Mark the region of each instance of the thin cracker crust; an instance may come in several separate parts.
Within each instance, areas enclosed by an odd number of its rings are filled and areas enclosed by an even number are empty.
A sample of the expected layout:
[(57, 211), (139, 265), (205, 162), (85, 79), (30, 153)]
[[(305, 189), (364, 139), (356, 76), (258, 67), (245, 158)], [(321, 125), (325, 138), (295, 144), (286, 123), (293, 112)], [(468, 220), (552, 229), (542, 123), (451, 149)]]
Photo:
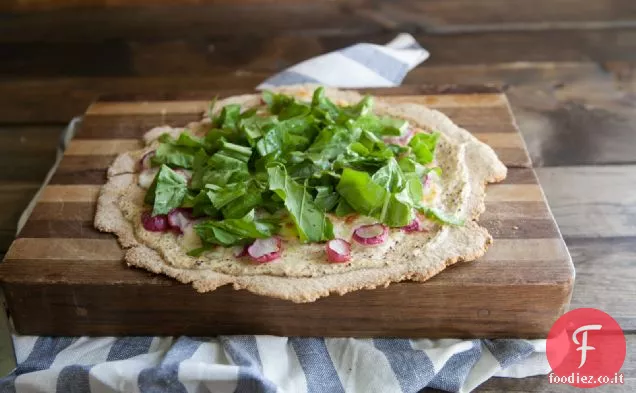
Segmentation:
[[(443, 249), (436, 250), (434, 254), (422, 256), (420, 262), (407, 264), (399, 263), (379, 268), (372, 268), (314, 277), (293, 277), (264, 275), (229, 275), (210, 270), (177, 268), (165, 262), (158, 252), (139, 242), (135, 236), (133, 225), (123, 217), (117, 202), (122, 192), (135, 182), (134, 165), (141, 158), (139, 152), (122, 153), (108, 170), (108, 181), (101, 190), (97, 205), (95, 227), (102, 231), (115, 233), (126, 252), (125, 259), (128, 265), (143, 268), (153, 272), (167, 275), (185, 283), (191, 283), (198, 292), (207, 292), (231, 283), (235, 289), (245, 289), (256, 294), (298, 302), (310, 302), (333, 293), (342, 295), (352, 291), (375, 288), (406, 280), (425, 281), (456, 262), (474, 260), (484, 255), (492, 240), (486, 229), (469, 219), (463, 227), (450, 227)], [(467, 131), (457, 126), (447, 117), (440, 112), (415, 104), (391, 104), (378, 99), (376, 105), (376, 112), (405, 118), (423, 128), (438, 130), (454, 142), (465, 146), (465, 157), (471, 191), (466, 205), (469, 218), (476, 220), (484, 210), (485, 183), (500, 181), (506, 177), (506, 168), (490, 147), (479, 141)], [(253, 107), (260, 99), (259, 95), (242, 95), (219, 101), (217, 109), (232, 102)], [(353, 102), (362, 98), (357, 92), (326, 89), (327, 95), (334, 100)], [(303, 85), (276, 89), (281, 92), (307, 98), (316, 86)], [(162, 132), (158, 129), (153, 129), (143, 137), (150, 145)]]

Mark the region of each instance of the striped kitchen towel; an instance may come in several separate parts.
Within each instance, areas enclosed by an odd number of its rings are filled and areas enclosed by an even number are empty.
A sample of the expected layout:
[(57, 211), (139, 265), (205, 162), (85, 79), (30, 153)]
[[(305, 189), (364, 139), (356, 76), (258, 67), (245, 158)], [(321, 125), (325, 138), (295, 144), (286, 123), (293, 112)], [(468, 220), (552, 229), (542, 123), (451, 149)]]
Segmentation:
[[(545, 354), (545, 340), (462, 340), (322, 338), (295, 338), (264, 336), (178, 337), (38, 337), (13, 335), (17, 366), (13, 372), (0, 380), (0, 392), (32, 393), (37, 392), (111, 393), (116, 392), (186, 392), (191, 393), (216, 392), (288, 392), (292, 393), (335, 392), (418, 392), (427, 387), (450, 392), (469, 392), (492, 376), (517, 378), (548, 373), (550, 369)], [(426, 59), (429, 55), (410, 35), (402, 34), (385, 46), (362, 43), (300, 63), (264, 82), (259, 88), (300, 83), (318, 83), (336, 87), (374, 87), (399, 85), (408, 71)], [(71, 124), (61, 143), (60, 154), (80, 120), (76, 119)], [(20, 223), (31, 213), (28, 208)]]
[(428, 387), (450, 392), (469, 392), (492, 376), (520, 377), (548, 372), (544, 340), (434, 340), (323, 338), (293, 338), (266, 336), (224, 336), (213, 338), (128, 337), (116, 338), (26, 337), (15, 337), (18, 366), (12, 374), (0, 380), (0, 391), (21, 393), (46, 392), (100, 393), (125, 392), (155, 393), (159, 392), (220, 393), (224, 392), (313, 393), (362, 392), (366, 393), (417, 392)]
[(410, 34), (401, 34), (384, 46), (367, 43), (361, 43), (307, 60), (293, 66), (269, 78), (256, 88), (261, 89), (277, 86), (306, 83), (312, 83), (345, 88), (382, 87), (392, 87), (399, 86), (407, 73), (429, 57), (428, 51), (421, 47)]

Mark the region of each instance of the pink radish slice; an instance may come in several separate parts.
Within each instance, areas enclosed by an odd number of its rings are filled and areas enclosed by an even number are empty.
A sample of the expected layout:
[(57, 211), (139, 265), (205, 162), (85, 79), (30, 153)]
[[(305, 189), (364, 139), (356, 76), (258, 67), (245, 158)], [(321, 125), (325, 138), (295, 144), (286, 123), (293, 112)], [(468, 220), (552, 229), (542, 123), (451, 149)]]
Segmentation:
[(192, 214), (191, 209), (181, 208), (176, 208), (169, 212), (167, 218), (169, 226), (177, 233), (181, 234), (187, 226), (192, 225)]
[(406, 146), (408, 144), (414, 133), (413, 129), (409, 128), (402, 136), (389, 137), (384, 139), (385, 143), (390, 144), (394, 144), (402, 146)]
[(165, 215), (157, 215), (153, 217), (149, 211), (142, 212), (141, 218), (144, 229), (154, 232), (163, 232), (168, 230), (168, 217)]
[(421, 181), (424, 188), (426, 188), (430, 186), (431, 180), (431, 176), (428, 174), (427, 174), (423, 176)]
[(140, 165), (142, 169), (148, 169), (152, 167), (151, 163), (151, 159), (155, 156), (155, 151), (153, 150), (148, 152), (142, 157), (140, 161)]
[(404, 232), (413, 232), (420, 231), (421, 229), (421, 223), (419, 219), (420, 218), (415, 217), (411, 223), (401, 228)]
[(367, 245), (375, 245), (383, 243), (387, 239), (388, 233), (388, 229), (385, 225), (381, 224), (374, 224), (370, 225), (364, 225), (356, 229), (353, 234), (353, 239), (362, 244)]
[(351, 245), (346, 241), (342, 239), (337, 238), (329, 241), (326, 245), (326, 250), (328, 261), (338, 263), (348, 261), (351, 257)]
[(274, 236), (266, 239), (257, 239), (247, 248), (247, 252), (250, 257), (255, 261), (259, 263), (266, 263), (275, 260), (281, 256), (282, 245), (281, 240), (279, 237)]

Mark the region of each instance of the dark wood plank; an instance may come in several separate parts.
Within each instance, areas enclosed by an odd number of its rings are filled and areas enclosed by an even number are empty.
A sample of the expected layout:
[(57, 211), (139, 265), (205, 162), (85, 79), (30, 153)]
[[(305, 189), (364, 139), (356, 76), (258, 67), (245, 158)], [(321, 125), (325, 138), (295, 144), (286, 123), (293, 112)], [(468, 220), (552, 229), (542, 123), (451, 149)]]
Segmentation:
[[(353, 12), (352, 8), (343, 6), (340, 2), (309, 2), (291, 4), (287, 2), (272, 2), (266, 5), (252, 4), (232, 4), (189, 6), (128, 7), (119, 9), (103, 9), (89, 10), (80, 8), (55, 10), (39, 13), (27, 13), (5, 14), (0, 29), (0, 35), (4, 42), (20, 42), (37, 41), (44, 37), (49, 41), (100, 41), (124, 38), (147, 39), (153, 40), (186, 37), (197, 39), (215, 34), (225, 36), (230, 32), (246, 35), (287, 32), (310, 31), (326, 34), (340, 34), (344, 32), (377, 31), (381, 26), (369, 19)], [(5, 34), (23, 35), (9, 40)]]
[(636, 279), (636, 237), (627, 237), (623, 238), (593, 239), (586, 238), (580, 239), (568, 239), (567, 244), (572, 256), (576, 271), (576, 282), (570, 308), (586, 307), (593, 307), (598, 308), (608, 313), (618, 320), (624, 330), (636, 331), (636, 289), (633, 284)]
[(0, 181), (38, 182), (42, 180), (51, 167), (55, 160), (59, 139), (64, 127), (58, 126), (14, 126), (4, 127), (0, 126), (0, 168)]
[(0, 206), (4, 206), (0, 211), (0, 254), (4, 254), (15, 237), (16, 233), (18, 220), (31, 199), (35, 195), (41, 184), (34, 182), (25, 182), (21, 183), (4, 181), (0, 183)]
[[(53, 78), (5, 79), (0, 81), (0, 123), (68, 122), (74, 116), (83, 113), (90, 103), (100, 95), (115, 94), (122, 96), (133, 94), (157, 94), (157, 92), (209, 91), (233, 89), (251, 89), (271, 75), (265, 72), (242, 71), (222, 74), (215, 76), (200, 76), (183, 77), (181, 71), (180, 76), (162, 77), (110, 78)], [(407, 77), (407, 83), (436, 84), (442, 83), (469, 84), (497, 83), (502, 84), (527, 84), (537, 79), (544, 80), (547, 85), (555, 84), (568, 81), (568, 76), (574, 75), (580, 78), (589, 78), (600, 73), (597, 66), (586, 64), (568, 64), (562, 66), (550, 63), (521, 67), (510, 65), (502, 65), (490, 67), (431, 67), (427, 64), (411, 72)], [(170, 93), (165, 93), (165, 99), (170, 98)], [(66, 96), (64, 100), (58, 99), (62, 95)]]
[(636, 16), (636, 8), (630, 0), (596, 1), (559, 0), (555, 1), (494, 0), (482, 1), (461, 0), (439, 1), (418, 1), (400, 0), (379, 2), (378, 12), (386, 20), (408, 22), (432, 32), (440, 33), (461, 32), (526, 30), (582, 28), (610, 28), (616, 26), (631, 25)]
[(32, 76), (41, 77), (66, 75), (71, 76), (92, 76), (129, 75), (133, 67), (127, 59), (131, 59), (131, 48), (124, 42), (116, 42), (110, 41), (98, 44), (88, 43), (46, 43), (40, 42), (0, 44), (0, 51), (3, 55), (4, 60), (0, 66), (0, 75), (21, 77)]
[(604, 67), (591, 63), (514, 63), (495, 66), (470, 66), (450, 67), (453, 71), (449, 73), (442, 68), (423, 66), (411, 72), (405, 81), (427, 83), (437, 79), (455, 83), (462, 79), (465, 83), (488, 82), (504, 85), (518, 124), (526, 142), (533, 164), (540, 166), (615, 164), (628, 164), (636, 162), (636, 156), (631, 147), (636, 141), (636, 113), (631, 97), (636, 91), (636, 74), (632, 63), (614, 62)]
[(566, 239), (593, 237), (613, 237), (636, 236), (636, 192), (632, 184), (636, 184), (636, 166), (631, 165), (623, 166), (616, 165), (600, 167), (570, 167), (538, 168), (537, 174), (560, 229)]
[[(163, 91), (203, 90), (212, 91), (219, 89), (230, 89), (234, 88), (251, 89), (266, 78), (266, 74), (248, 75), (241, 77), (234, 77), (227, 74), (208, 78), (194, 77), (166, 78), (89, 78), (0, 80), (0, 123), (54, 123), (65, 124), (75, 116), (82, 115), (93, 100), (105, 93), (137, 93)], [(65, 99), (61, 100), (62, 95)]]
[(146, 132), (152, 128), (162, 125), (169, 125), (175, 127), (182, 127), (186, 125), (190, 122), (200, 120), (203, 114), (193, 113), (188, 114), (144, 115), (135, 115), (131, 114), (125, 115), (93, 116), (88, 116), (84, 118), (76, 135), (78, 138), (87, 139), (116, 139), (139, 138)]
[[(151, 29), (152, 38), (125, 40), (118, 34), (115, 39), (101, 39), (93, 42), (89, 33), (78, 36), (69, 43), (55, 41), (55, 33), (48, 35), (45, 43), (39, 37), (19, 43), (4, 40), (23, 40), (24, 32), (16, 37), (7, 30), (11, 23), (4, 22), (0, 27), (0, 51), (15, 54), (0, 65), (0, 75), (50, 76), (68, 76), (97, 75), (99, 69), (103, 76), (168, 76), (181, 77), (185, 74), (205, 76), (235, 73), (255, 72), (274, 73), (317, 55), (362, 42), (384, 44), (396, 37), (396, 31), (330, 35), (298, 34), (239, 35), (215, 37), (198, 35), (189, 39), (183, 35), (194, 30), (188, 29), (177, 38), (163, 40), (156, 36), (167, 30)], [(635, 61), (634, 48), (635, 28), (516, 31), (501, 34), (497, 32), (484, 32), (469, 34), (415, 34), (416, 40), (433, 54), (427, 62), (428, 66), (501, 64), (511, 62), (538, 62)], [(77, 61), (77, 57), (85, 54), (87, 58), (99, 61), (110, 55), (104, 64), (96, 65), (89, 61)], [(31, 26), (18, 26), (21, 31)], [(207, 21), (206, 25), (213, 25), (213, 21)], [(76, 31), (85, 31), (78, 27)]]
[[(259, 296), (225, 287), (220, 288), (210, 293), (198, 294), (185, 284), (161, 285), (84, 285), (18, 284), (4, 283), (4, 288), (17, 329), (21, 334), (114, 335), (180, 334), (203, 335), (260, 333), (293, 336), (309, 336), (324, 335), (326, 325), (333, 336), (384, 336), (405, 337), (424, 336), (433, 337), (506, 336), (506, 331), (518, 331), (519, 336), (535, 336), (544, 334), (560, 312), (552, 308), (528, 310), (527, 303), (537, 292), (536, 285), (516, 285), (498, 288), (496, 292), (484, 286), (457, 286), (455, 291), (440, 286), (405, 283), (368, 291), (358, 291), (342, 296), (331, 296), (312, 303), (300, 304)], [(461, 308), (468, 290), (474, 298), (482, 299), (482, 309), (476, 309), (471, 304), (450, 318), (444, 302), (451, 302)], [(563, 290), (553, 286), (542, 293), (554, 300), (564, 297)], [(510, 318), (508, 312), (501, 313), (497, 311), (503, 301), (515, 312), (515, 318)], [(387, 305), (387, 299), (403, 298), (399, 304)], [(415, 286), (422, 289), (417, 291), (408, 290)], [(39, 307), (45, 303), (56, 307)], [(405, 291), (414, 294), (404, 298)], [(427, 309), (426, 313), (413, 311)], [(125, 324), (112, 322), (124, 320)], [(23, 297), (26, 290), (30, 296)], [(92, 310), (100, 310), (99, 315)]]
[[(549, 28), (610, 28), (620, 26), (634, 26), (636, 11), (630, 0), (597, 1), (579, 2), (575, 0), (538, 0), (530, 4), (523, 0), (493, 0), (477, 2), (466, 0), (412, 2), (408, 0), (393, 1), (343, 0), (316, 3), (305, 0), (284, 1), (280, 2), (253, 0), (233, 2), (226, 0), (208, 0), (194, 2), (190, 0), (154, 0), (148, 4), (136, 2), (134, 6), (122, 0), (92, 0), (79, 2), (75, 0), (30, 2), (14, 0), (0, 7), (0, 11), (23, 11), (6, 20), (8, 25), (2, 32), (15, 32), (19, 26), (31, 28), (21, 33), (25, 36), (2, 37), (13, 40), (32, 40), (36, 37), (43, 37), (43, 26), (38, 22), (47, 21), (54, 29), (46, 31), (50, 39), (77, 39), (76, 32), (85, 31), (81, 38), (97, 41), (119, 37), (163, 39), (187, 36), (196, 37), (224, 34), (229, 30), (236, 34), (270, 34), (274, 32), (308, 30), (313, 33), (332, 34), (364, 30), (392, 29), (398, 31), (415, 28), (438, 33), (457, 32), (534, 30)], [(49, 12), (26, 13), (28, 10), (41, 10)]]
[(90, 221), (94, 218), (95, 212), (95, 206), (93, 203), (73, 202), (66, 202), (62, 204), (51, 202), (38, 202), (29, 216), (31, 220), (63, 220), (86, 221)]
[(514, 220), (480, 220), (480, 224), (484, 226), (495, 239), (505, 239), (524, 238), (528, 239), (537, 238), (550, 238), (559, 236), (558, 228), (552, 219), (529, 219), (521, 221), (513, 219)]
[(83, 221), (61, 220), (57, 221), (43, 220), (29, 220), (19, 233), (19, 237), (28, 238), (73, 238), (96, 239), (109, 239), (113, 238), (113, 234), (100, 232), (94, 228), (93, 220)]

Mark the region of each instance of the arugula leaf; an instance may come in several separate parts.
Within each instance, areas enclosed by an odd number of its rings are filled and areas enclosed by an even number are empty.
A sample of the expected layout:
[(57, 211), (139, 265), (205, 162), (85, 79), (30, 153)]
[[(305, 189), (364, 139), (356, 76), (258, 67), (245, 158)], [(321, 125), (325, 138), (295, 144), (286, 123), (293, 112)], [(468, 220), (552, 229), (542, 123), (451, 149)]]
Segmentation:
[(308, 105), (294, 101), (288, 105), (283, 108), (278, 114), (278, 119), (282, 121), (283, 120), (307, 116), (311, 111), (311, 107)]
[(224, 156), (246, 163), (250, 160), (252, 153), (252, 148), (232, 143), (226, 141), (222, 141), (221, 145), (221, 149), (214, 156)]
[(367, 116), (372, 113), (374, 102), (372, 97), (367, 95), (360, 101), (357, 104), (345, 107), (341, 109), (342, 114), (346, 116), (351, 119), (356, 119)]
[(246, 138), (249, 144), (253, 147), (255, 146), (257, 140), (261, 138), (266, 132), (274, 127), (278, 122), (275, 116), (267, 117), (255, 116), (241, 118), (239, 122), (239, 128)]
[[(337, 190), (345, 201), (356, 211), (365, 215), (377, 218), (382, 222), (390, 226), (403, 226), (408, 224), (413, 218), (413, 203), (410, 196), (409, 190), (405, 188), (396, 193), (392, 193), (386, 188), (374, 182), (368, 173), (345, 168), (337, 187)], [(392, 180), (383, 176), (383, 180), (387, 186), (391, 184)]]
[(162, 165), (146, 195), (145, 200), (153, 204), (152, 215), (165, 214), (180, 206), (187, 192), (186, 180), (180, 175), (175, 172), (166, 165)]
[(335, 126), (329, 126), (331, 127), (324, 128), (318, 135), (311, 146), (307, 150), (308, 156), (315, 162), (333, 160), (341, 154), (345, 152), (350, 144), (358, 139), (360, 135), (360, 131), (351, 131), (343, 127)]
[(269, 189), (275, 193), (282, 199), (296, 226), (301, 242), (318, 242), (333, 239), (333, 225), (322, 210), (315, 204), (305, 187), (290, 179), (284, 168), (280, 166), (275, 166), (267, 169), (269, 177)]
[(245, 193), (239, 197), (233, 200), (223, 207), (222, 211), (224, 218), (238, 218), (243, 216), (252, 210), (263, 204), (262, 191), (254, 181), (251, 181), (245, 189)]
[(369, 113), (360, 117), (352, 119), (349, 124), (353, 128), (359, 128), (379, 136), (401, 136), (405, 133), (409, 126), (409, 123), (405, 120), (384, 116), (379, 117), (371, 113)]
[(195, 147), (178, 145), (173, 141), (172, 140), (163, 143), (162, 142), (155, 152), (155, 156), (152, 157), (151, 161), (153, 165), (159, 165), (166, 164), (170, 166), (189, 169), (193, 167), (194, 156), (195, 156), (199, 149)]
[(222, 208), (231, 202), (246, 194), (246, 183), (231, 183), (222, 187), (214, 184), (208, 184), (205, 186), (208, 190), (206, 194), (212, 204), (217, 210)]
[(356, 211), (365, 215), (372, 216), (376, 216), (381, 212), (384, 201), (387, 197), (388, 191), (383, 187), (373, 182), (368, 173), (348, 168), (344, 168), (341, 177), (336, 189), (343, 199)]
[(406, 188), (413, 204), (416, 205), (422, 200), (423, 196), (423, 187), (422, 183), (421, 178), (418, 174), (414, 173), (405, 173), (404, 176), (406, 180)]
[(193, 208), (193, 215), (196, 217), (205, 216), (216, 217), (219, 212), (213, 205), (208, 196), (206, 190), (201, 190), (197, 193), (187, 193), (182, 202), (181, 207), (189, 208)]
[(315, 116), (329, 124), (329, 123), (333, 124), (339, 119), (341, 110), (330, 100), (326, 96), (323, 87), (318, 87), (314, 92), (311, 105), (312, 107), (312, 112)]
[(343, 217), (356, 212), (345, 200), (341, 198), (336, 208), (335, 212), (336, 216), (341, 217)]
[(293, 103), (295, 100), (293, 97), (282, 94), (276, 94), (270, 91), (265, 90), (262, 94), (262, 99), (267, 105), (269, 109), (272, 114), (278, 114), (286, 107)]
[(288, 164), (286, 168), (290, 177), (294, 179), (300, 178), (301, 179), (309, 178), (322, 171), (322, 168), (314, 163), (313, 161), (307, 159), (298, 163)]
[(401, 119), (395, 118), (388, 116), (383, 116), (378, 119), (380, 124), (382, 127), (379, 133), (384, 136), (401, 136), (405, 134), (408, 129), (409, 125), (408, 121)]
[(192, 135), (186, 132), (182, 132), (174, 144), (178, 146), (190, 147), (198, 150), (204, 148), (204, 144), (202, 139), (198, 137)]
[(434, 158), (435, 148), (439, 137), (439, 133), (435, 133), (430, 134), (426, 133), (418, 133), (410, 140), (409, 145), (412, 149), (418, 163), (424, 165), (432, 162)]
[(340, 199), (340, 197), (337, 192), (335, 192), (331, 186), (316, 186), (317, 193), (314, 201), (316, 206), (325, 211), (328, 212), (334, 209), (338, 203)]
[(240, 182), (248, 180), (250, 176), (248, 165), (251, 155), (251, 148), (230, 143), (223, 140), (221, 142), (221, 149), (210, 157), (205, 154), (197, 154), (196, 158), (193, 164), (194, 168), (193, 176), (190, 183), (190, 187), (194, 189), (202, 189), (206, 185), (211, 184), (219, 186), (224, 186), (227, 184)]
[(238, 124), (241, 114), (241, 105), (237, 104), (230, 104), (223, 107), (219, 116), (219, 117), (214, 120), (213, 124), (216, 128), (229, 129), (233, 130), (237, 128)]
[(205, 243), (218, 244), (224, 246), (231, 246), (237, 244), (244, 243), (250, 239), (267, 238), (272, 236), (277, 233), (279, 229), (278, 225), (270, 220), (256, 220), (253, 210), (240, 218), (233, 218), (216, 221), (214, 220), (208, 220), (194, 226), (195, 231)]
[[(266, 221), (249, 218), (250, 213), (266, 211), (294, 226), (290, 232), (304, 241), (318, 242), (333, 238), (333, 226), (325, 212), (332, 212), (339, 216), (355, 213), (371, 216), (390, 226), (408, 225), (418, 209), (439, 221), (456, 222), (442, 212), (422, 206), (422, 177), (432, 171), (439, 173), (441, 169), (427, 167), (433, 161), (439, 134), (416, 134), (407, 146), (387, 145), (382, 138), (388, 136), (403, 136), (410, 126), (406, 120), (373, 114), (373, 99), (367, 96), (352, 105), (338, 106), (327, 97), (323, 88), (314, 90), (311, 103), (302, 102), (291, 96), (264, 91), (261, 96), (270, 113), (264, 113), (260, 107), (241, 112), (241, 106), (236, 104), (227, 105), (215, 114), (213, 101), (208, 112), (212, 122), (210, 129), (203, 139), (183, 132), (176, 140), (168, 134), (161, 135), (153, 164), (163, 166), (146, 195), (145, 201), (160, 211), (179, 206), (192, 208), (195, 216), (207, 216), (221, 220), (210, 220), (202, 227), (204, 251), (215, 245), (243, 244), (254, 236), (255, 222)], [(180, 175), (176, 179), (169, 167), (191, 168), (193, 175), (188, 187)]]
[(204, 246), (190, 250), (187, 253), (186, 251), (186, 255), (194, 257), (198, 257), (202, 255), (205, 252), (211, 249), (213, 245), (204, 245)]
[(431, 207), (427, 207), (422, 205), (418, 205), (417, 210), (424, 214), (429, 218), (433, 220), (443, 224), (447, 224), (456, 226), (460, 226), (464, 224), (464, 220), (457, 217), (451, 215), (439, 209)]
[(401, 192), (391, 194), (387, 200), (386, 199), (381, 214), (376, 217), (382, 222), (391, 227), (401, 227), (410, 224), (415, 216), (413, 208), (413, 203), (408, 189), (404, 188)]
[(374, 172), (378, 169), (386, 164), (387, 160), (393, 156), (392, 152), (381, 142), (377, 143), (367, 139), (366, 146), (362, 143), (365, 132), (360, 136), (360, 141), (352, 143), (348, 146), (347, 151), (339, 156), (333, 164), (334, 169), (338, 169), (348, 167), (368, 172)]
[(237, 130), (229, 129), (223, 129), (213, 128), (205, 135), (204, 142), (206, 150), (207, 151), (212, 154), (222, 147), (223, 142), (230, 142), (239, 144), (243, 142), (243, 137), (241, 133)]
[(405, 182), (404, 176), (397, 162), (393, 157), (387, 161), (387, 164), (378, 170), (371, 178), (374, 183), (384, 187), (386, 189), (391, 192), (396, 192), (404, 188)]
[(276, 125), (265, 134), (263, 136), (256, 144), (257, 150), (262, 157), (277, 151), (282, 152), (298, 150), (303, 150), (309, 145), (309, 139), (301, 133), (301, 135), (297, 135), (290, 132), (289, 125), (293, 120), (290, 120)]

